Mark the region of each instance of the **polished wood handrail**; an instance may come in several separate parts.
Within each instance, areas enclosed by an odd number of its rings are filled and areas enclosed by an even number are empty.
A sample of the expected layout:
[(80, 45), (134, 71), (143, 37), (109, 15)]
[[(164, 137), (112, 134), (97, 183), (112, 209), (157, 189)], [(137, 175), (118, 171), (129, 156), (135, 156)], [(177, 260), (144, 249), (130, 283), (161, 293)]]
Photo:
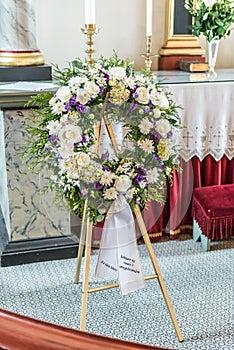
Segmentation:
[(104, 350), (102, 349), (112, 350), (170, 350), (164, 348), (156, 347), (112, 338), (72, 329), (52, 324), (24, 316), (0, 309), (0, 349), (9, 350), (89, 350)]

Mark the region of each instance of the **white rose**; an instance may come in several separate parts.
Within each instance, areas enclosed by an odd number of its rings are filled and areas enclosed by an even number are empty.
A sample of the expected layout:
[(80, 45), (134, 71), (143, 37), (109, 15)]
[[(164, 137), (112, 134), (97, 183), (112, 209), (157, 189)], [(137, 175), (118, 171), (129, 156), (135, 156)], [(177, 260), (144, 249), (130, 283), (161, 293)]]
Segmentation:
[(163, 92), (159, 94), (159, 102), (158, 104), (160, 108), (165, 108), (165, 109), (169, 108), (169, 102), (166, 95), (165, 96), (165, 92), (164, 94)]
[(136, 90), (136, 94), (139, 96), (135, 99), (140, 103), (143, 104), (148, 104), (149, 100), (149, 92), (147, 88), (145, 87), (138, 87)]
[(216, 0), (204, 0), (204, 2), (205, 6), (209, 7), (214, 5), (216, 2)]
[(154, 111), (154, 117), (155, 119), (159, 119), (161, 115), (161, 112), (159, 108), (154, 108), (153, 113)]
[(167, 133), (171, 130), (171, 127), (169, 121), (166, 119), (162, 119), (158, 121), (157, 122), (155, 128), (155, 129), (161, 136), (166, 137)]
[(68, 86), (63, 86), (59, 88), (56, 93), (56, 97), (60, 99), (61, 101), (65, 102), (69, 101), (69, 100), (72, 96), (70, 89)]
[(116, 179), (115, 183), (115, 187), (118, 192), (122, 192), (125, 193), (128, 189), (131, 186), (132, 182), (129, 176), (127, 175), (121, 175)]
[(85, 167), (89, 165), (90, 161), (90, 156), (87, 154), (83, 152), (79, 152), (76, 156), (76, 161), (78, 166), (83, 167)]
[(109, 68), (109, 74), (111, 79), (119, 79), (119, 80), (123, 79), (126, 75), (125, 69), (122, 67), (113, 67)]
[(98, 95), (100, 89), (99, 86), (92, 81), (90, 81), (86, 83), (84, 87), (87, 91), (90, 96), (94, 98)]
[(58, 134), (58, 136), (61, 142), (65, 143), (67, 141), (72, 143), (79, 142), (82, 140), (81, 132), (82, 132), (81, 128), (78, 126), (70, 124), (69, 124), (62, 127)]
[(90, 94), (85, 90), (84, 89), (80, 89), (79, 94), (78, 94), (76, 99), (77, 101), (78, 102), (84, 105), (88, 102), (90, 98)]

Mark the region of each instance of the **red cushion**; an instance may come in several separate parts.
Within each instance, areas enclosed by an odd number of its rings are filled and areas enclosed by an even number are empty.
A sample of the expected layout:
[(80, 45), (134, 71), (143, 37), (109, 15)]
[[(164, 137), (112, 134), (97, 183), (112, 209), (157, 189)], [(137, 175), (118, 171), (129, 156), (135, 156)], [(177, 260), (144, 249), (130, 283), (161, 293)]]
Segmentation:
[(195, 188), (193, 192), (193, 199), (203, 212), (203, 213), (211, 218), (226, 217), (234, 217), (234, 184), (224, 185), (210, 186), (199, 188)]

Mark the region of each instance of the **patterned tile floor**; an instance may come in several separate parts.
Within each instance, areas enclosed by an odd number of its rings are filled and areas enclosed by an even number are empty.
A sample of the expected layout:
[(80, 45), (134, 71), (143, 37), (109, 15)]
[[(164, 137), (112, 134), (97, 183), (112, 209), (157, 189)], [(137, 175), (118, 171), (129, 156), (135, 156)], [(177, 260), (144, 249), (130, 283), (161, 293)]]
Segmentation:
[[(218, 243), (213, 243), (211, 252), (203, 252), (200, 243), (189, 239), (163, 242), (152, 244), (185, 342), (180, 343), (177, 338), (157, 280), (148, 281), (145, 289), (121, 297), (119, 288), (90, 294), (88, 299), (87, 322), (87, 331), (91, 332), (148, 344), (184, 350), (234, 350), (234, 286), (233, 282), (234, 272), (234, 240)], [(0, 268), (0, 307), (6, 309), (53, 323), (67, 326), (73, 328), (79, 328), (81, 300), (81, 285), (73, 283), (76, 263), (75, 259), (63, 260)], [(139, 248), (143, 270), (146, 275), (154, 272), (145, 246), (140, 244)], [(95, 286), (101, 283), (94, 278), (94, 272), (98, 251), (93, 251), (91, 259), (90, 285)]]

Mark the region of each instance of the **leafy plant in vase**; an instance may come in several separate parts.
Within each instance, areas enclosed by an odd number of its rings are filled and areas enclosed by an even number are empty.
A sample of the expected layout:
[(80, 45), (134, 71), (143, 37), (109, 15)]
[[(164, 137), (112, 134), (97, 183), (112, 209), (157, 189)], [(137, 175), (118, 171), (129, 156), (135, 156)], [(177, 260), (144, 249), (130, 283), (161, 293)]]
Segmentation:
[(192, 34), (198, 37), (202, 34), (206, 37), (207, 42), (208, 54), (208, 64), (209, 66), (208, 79), (213, 80), (217, 75), (215, 72), (215, 66), (217, 55), (220, 39), (225, 38), (230, 35), (234, 21), (234, 0), (185, 0), (185, 7), (193, 17), (193, 22), (191, 26)]

